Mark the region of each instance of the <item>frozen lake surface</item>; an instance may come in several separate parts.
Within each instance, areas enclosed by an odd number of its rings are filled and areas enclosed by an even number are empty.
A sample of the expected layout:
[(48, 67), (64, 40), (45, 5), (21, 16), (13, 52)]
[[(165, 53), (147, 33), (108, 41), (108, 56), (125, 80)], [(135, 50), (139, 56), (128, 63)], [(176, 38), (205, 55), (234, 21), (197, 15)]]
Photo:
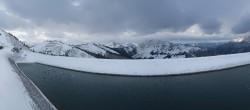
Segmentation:
[(174, 76), (150, 77), (139, 77), (117, 76), (105, 75), (80, 72), (59, 68), (37, 64), (18, 64), (22, 70), (40, 89), (51, 102), (60, 110), (135, 110), (180, 110), (186, 109), (197, 110), (234, 109), (250, 109), (250, 67), (249, 65), (221, 71), (210, 72), (198, 74)]

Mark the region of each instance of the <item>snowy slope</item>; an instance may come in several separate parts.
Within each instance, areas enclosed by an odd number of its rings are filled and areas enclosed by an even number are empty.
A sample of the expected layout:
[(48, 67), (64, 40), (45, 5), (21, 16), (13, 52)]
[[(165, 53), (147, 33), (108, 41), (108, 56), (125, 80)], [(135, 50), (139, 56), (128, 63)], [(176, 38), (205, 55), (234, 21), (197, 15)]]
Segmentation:
[(115, 50), (121, 54), (122, 55), (129, 56), (135, 59), (157, 59), (176, 58), (180, 58), (195, 57), (195, 53), (194, 55), (193, 52), (199, 51), (203, 50), (202, 49), (194, 45), (184, 44), (177, 44), (165, 41), (155, 40), (148, 40), (138, 44), (132, 43), (118, 43), (114, 42), (106, 44), (104, 45)]
[(29, 96), (24, 87), (24, 86), (20, 80), (19, 76), (14, 72), (13, 73), (12, 68), (9, 63), (8, 60), (7, 56), (11, 49), (5, 48), (1, 50), (0, 51), (0, 63), (1, 67), (0, 80), (0, 110), (32, 110), (32, 105), (31, 105), (33, 102), (31, 98)]
[(116, 42), (110, 42), (112, 43), (107, 43), (103, 45), (106, 46), (110, 48), (121, 48), (125, 47), (121, 44)]
[(250, 52), (250, 37), (243, 37), (241, 38), (233, 39), (233, 40), (227, 43), (225, 43), (217, 47), (212, 50), (211, 51), (217, 55), (231, 54), (240, 53)]
[[(30, 49), (36, 52), (37, 52), (49, 55), (64, 56), (80, 57), (92, 56), (98, 58), (119, 59), (132, 59), (130, 58), (139, 59), (157, 59), (176, 58), (180, 58), (195, 57), (195, 53), (194, 55), (193, 52), (202, 50), (202, 49), (196, 46), (192, 45), (176, 44), (164, 41), (156, 40), (149, 40), (143, 42), (139, 44), (131, 43), (118, 43), (114, 42), (106, 44), (101, 44), (89, 43), (80, 45), (72, 46), (69, 45), (59, 41), (48, 41), (37, 44)], [(77, 51), (78, 54), (74, 55)], [(69, 53), (68, 52), (74, 52), (72, 53), (67, 54)]]
[(107, 53), (105, 50), (99, 47), (92, 43), (86, 43), (88, 44), (84, 44), (77, 46), (77, 47), (88, 52), (89, 52), (99, 55), (105, 56)]
[(134, 55), (133, 58), (137, 58), (141, 59), (141, 58), (145, 59), (149, 59), (149, 58), (153, 59), (157, 59), (174, 58), (184, 58), (188, 56), (189, 55), (190, 57), (195, 56), (191, 53), (194, 51), (201, 50), (201, 48), (190, 45), (176, 44), (170, 42), (157, 40), (147, 40), (149, 41), (145, 41), (140, 44), (139, 45), (137, 48), (137, 54)]
[(122, 45), (124, 46), (124, 50), (125, 50), (127, 54), (128, 52), (128, 55), (132, 56), (136, 54), (137, 52), (137, 50), (138, 44), (132, 43), (124, 43)]
[(239, 43), (244, 42), (250, 43), (250, 36), (246, 37), (242, 37), (238, 38), (232, 40), (231, 42), (235, 42)]
[(1, 33), (0, 38), (0, 45), (3, 46), (12, 46), (12, 44), (8, 39), (6, 36), (7, 36), (7, 32), (6, 34), (3, 30), (0, 30), (0, 35)]
[(47, 41), (37, 44), (30, 49), (33, 50), (36, 52), (45, 53), (45, 54), (58, 55), (65, 55), (67, 51), (71, 49), (71, 47), (70, 46), (63, 43), (59, 41)]
[(94, 57), (83, 51), (74, 47), (72, 48), (71, 49), (67, 51), (66, 56), (73, 57), (87, 58), (94, 58)]
[(102, 49), (107, 51), (108, 52), (115, 54), (119, 54), (119, 53), (109, 48), (102, 44), (97, 44), (95, 45)]
[(119, 53), (112, 49), (107, 47), (102, 44), (89, 43), (80, 45), (69, 45), (59, 41), (44, 41), (46, 42), (39, 43), (30, 48), (32, 50), (35, 52), (41, 53), (49, 55), (60, 56), (78, 57), (89, 58), (95, 58), (93, 57), (100, 58), (119, 59), (123, 59), (127, 57), (125, 57), (119, 54)]
[(84, 51), (97, 58), (101, 58), (114, 59), (126, 59), (128, 58), (124, 56), (112, 49), (103, 45), (103, 44), (87, 43), (88, 44), (77, 45), (76, 47)]
[(121, 43), (114, 42), (105, 44), (103, 44), (107, 47), (112, 48), (112, 49), (117, 51), (119, 54), (132, 58), (132, 56), (136, 54), (137, 53), (136, 48), (137, 48), (137, 44), (131, 43)]
[(92, 56), (85, 52), (81, 50), (69, 45), (59, 41), (44, 41), (46, 42), (42, 42), (37, 44), (30, 48), (30, 49), (35, 51), (36, 52), (45, 54), (49, 55), (62, 56), (77, 57), (92, 58), (93, 58)]
[(0, 37), (1, 35), (0, 40), (0, 45), (8, 47), (13, 47), (13, 46), (24, 49), (25, 50), (29, 50), (28, 47), (27, 47), (14, 36), (12, 34), (8, 33), (1, 29), (0, 30), (0, 35), (1, 33)]
[(22, 46), (24, 45), (18, 41), (15, 37), (9, 34), (2, 30), (0, 30), (0, 45), (4, 46), (3, 47), (3, 49), (0, 49), (0, 66), (1, 70), (0, 75), (0, 110), (32, 110), (34, 106), (34, 102), (32, 100), (29, 96), (28, 93), (25, 88), (18, 75), (13, 70), (8, 60), (8, 57), (11, 56), (11, 50), (14, 46), (19, 47), (24, 49), (28, 49), (27, 48)]

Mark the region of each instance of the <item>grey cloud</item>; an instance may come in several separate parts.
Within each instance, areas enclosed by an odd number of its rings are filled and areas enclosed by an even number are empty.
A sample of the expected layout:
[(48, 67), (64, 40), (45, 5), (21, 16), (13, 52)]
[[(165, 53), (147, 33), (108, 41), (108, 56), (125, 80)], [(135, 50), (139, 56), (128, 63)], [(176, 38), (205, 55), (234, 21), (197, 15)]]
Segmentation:
[(204, 19), (199, 25), (203, 31), (204, 32), (208, 34), (216, 34), (220, 33), (221, 24), (223, 24), (221, 22), (215, 19), (211, 18), (206, 18), (208, 19)]
[(25, 21), (15, 16), (12, 16), (5, 13), (7, 12), (1, 11), (0, 12), (0, 24), (1, 28), (5, 28), (12, 29), (22, 27), (27, 27), (29, 26), (27, 22), (26, 24)]
[(220, 41), (224, 42), (225, 41), (227, 42), (232, 40), (234, 38), (226, 36), (224, 37), (216, 36), (213, 36), (209, 37), (197, 37), (199, 38), (195, 37), (179, 37), (175, 38), (177, 37), (174, 38), (174, 37), (166, 39), (171, 41), (175, 42), (174, 41), (186, 43), (190, 43), (205, 42), (209, 42)]
[[(75, 6), (72, 4), (74, 0), (22, 0), (3, 0), (5, 7), (11, 12), (23, 18), (28, 19), (34, 23), (39, 27), (48, 28), (44, 30), (50, 30), (50, 26), (49, 23), (58, 24), (58, 27), (53, 27), (53, 30), (57, 29), (60, 30), (62, 25), (77, 31), (80, 32), (84, 31), (91, 33), (112, 33), (116, 34), (127, 30), (131, 30), (143, 35), (150, 34), (164, 30), (169, 30), (173, 32), (185, 31), (186, 29), (195, 24), (198, 24), (206, 34), (220, 33), (220, 30), (222, 22), (217, 19), (233, 19), (241, 14), (241, 12), (245, 12), (248, 8), (249, 0), (142, 0), (75, 0), (80, 6)], [(73, 27), (78, 27), (77, 29)]]
[(234, 33), (239, 34), (250, 32), (250, 14), (245, 14), (247, 15), (243, 16), (241, 20), (239, 21), (238, 22), (232, 29), (232, 30)]

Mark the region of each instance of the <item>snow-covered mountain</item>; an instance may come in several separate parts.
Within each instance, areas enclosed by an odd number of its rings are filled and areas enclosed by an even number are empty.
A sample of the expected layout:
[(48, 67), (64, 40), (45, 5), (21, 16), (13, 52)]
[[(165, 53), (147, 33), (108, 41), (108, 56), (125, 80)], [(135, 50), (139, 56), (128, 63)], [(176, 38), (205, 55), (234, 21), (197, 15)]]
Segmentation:
[(204, 43), (195, 43), (194, 45), (198, 46), (196, 47), (205, 48), (215, 48), (225, 43), (226, 42), (206, 42)]
[(179, 58), (194, 57), (196, 56), (192, 53), (195, 51), (202, 50), (201, 48), (197, 47), (194, 45), (175, 44), (170, 42), (157, 40), (149, 40), (143, 42), (139, 44), (131, 43), (118, 43), (114, 42), (107, 44), (103, 44), (89, 43), (78, 45), (69, 45), (59, 41), (47, 41), (37, 44), (30, 48), (30, 49), (40, 53), (51, 55), (61, 56), (80, 57), (92, 57), (98, 58), (119, 59), (129, 59), (127, 58), (134, 59), (158, 59), (175, 58)]
[(132, 56), (136, 54), (137, 52), (136, 48), (137, 48), (138, 45), (134, 43), (123, 43), (111, 42), (113, 43), (104, 44), (104, 46), (105, 46), (112, 49), (116, 51), (120, 54), (129, 58), (133, 58)]
[(137, 52), (134, 56), (133, 54), (133, 58), (139, 59), (143, 58), (144, 59), (157, 59), (174, 58), (181, 58), (194, 57), (196, 56), (192, 53), (195, 51), (202, 50), (201, 48), (194, 46), (196, 45), (182, 44), (177, 44), (166, 41), (154, 40), (147, 40), (149, 41), (145, 41), (139, 44), (137, 48)]
[(24, 43), (20, 41), (13, 35), (4, 31), (5, 30), (0, 30), (0, 49), (7, 47), (14, 47), (21, 48), (25, 50), (30, 50), (35, 52), (49, 55), (60, 56), (78, 57), (89, 58), (94, 58), (117, 59), (156, 59), (177, 58), (198, 57), (209, 56), (240, 53), (250, 52), (250, 37), (245, 37), (234, 39), (227, 43), (213, 44), (215, 43), (203, 44), (182, 44), (172, 43), (167, 41), (153, 40), (148, 40), (138, 44), (132, 43), (120, 43), (114, 42), (105, 44), (89, 43), (78, 45), (71, 45), (58, 41), (45, 41), (41, 43), (35, 44), (31, 46), (26, 45), (30, 43)]
[(77, 47), (81, 49), (90, 53), (99, 55), (104, 56), (106, 55), (106, 51), (103, 49), (94, 44), (90, 43), (85, 44), (79, 45)]
[(248, 37), (243, 37), (235, 39), (234, 39), (231, 41), (227, 43), (223, 44), (219, 46), (215, 49), (214, 50), (216, 54), (232, 54), (239, 53), (250, 52), (250, 36)]
[(0, 29), (0, 42), (1, 40), (0, 45), (2, 47), (15, 47), (26, 50), (29, 50), (27, 45), (26, 45), (22, 42), (20, 41), (13, 35), (4, 31), (5, 30)]
[(125, 47), (121, 44), (116, 42), (110, 42), (112, 43), (107, 43), (103, 45), (106, 46), (110, 48), (121, 48)]
[(30, 50), (40, 53), (49, 55), (60, 56), (78, 57), (89, 58), (101, 58), (118, 59), (122, 59), (126, 58), (114, 50), (111, 49), (101, 44), (90, 43), (78, 45), (71, 45), (64, 43), (60, 41), (52, 40), (54, 41), (46, 41), (33, 45), (35, 46), (30, 47)]
[(31, 50), (36, 52), (50, 55), (61, 56), (78, 57), (90, 58), (94, 58), (92, 56), (85, 52), (73, 46), (71, 46), (62, 42), (58, 41), (54, 41), (56, 40), (52, 41), (46, 41), (39, 43), (35, 45), (30, 48)]
[(250, 43), (250, 36), (246, 37), (242, 37), (238, 38), (232, 40), (231, 42), (240, 43), (245, 42)]
[(125, 44), (116, 43), (114, 42), (107, 44), (106, 45), (106, 46), (115, 50), (121, 54), (125, 56), (128, 56), (135, 59), (156, 59), (175, 58), (179, 58), (194, 57), (196, 56), (192, 53), (195, 51), (201, 51), (202, 49), (194, 45), (184, 44), (177, 44), (165, 41), (155, 40), (148, 40), (138, 44), (131, 43)]
[[(143, 42), (139, 44), (131, 43), (117, 43), (115, 42), (107, 44), (102, 44), (90, 43), (78, 45), (71, 45), (58, 41), (45, 41), (41, 43), (36, 44), (31, 47), (27, 46), (26, 43), (24, 43), (20, 42), (17, 38), (10, 34), (6, 34), (7, 38), (8, 38), (8, 42), (13, 42), (14, 46), (21, 48), (25, 48), (25, 49), (44, 54), (58, 56), (80, 57), (89, 58), (98, 58), (119, 59), (152, 59), (175, 58), (196, 57), (193, 53), (193, 51), (201, 50), (201, 48), (191, 45), (176, 44), (164, 41), (155, 40), (151, 40)], [(1, 45), (4, 47), (4, 45), (0, 44)]]
[(250, 52), (250, 37), (242, 37), (240, 38), (234, 39), (231, 41), (226, 43), (222, 43), (218, 45), (211, 47), (206, 48), (205, 51), (199, 51), (195, 52), (195, 54), (197, 57), (212, 56), (221, 55), (232, 54), (241, 53)]
[(88, 43), (87, 44), (77, 45), (76, 48), (81, 49), (81, 50), (86, 52), (91, 55), (97, 58), (101, 58), (116, 59), (126, 59), (128, 58), (122, 55), (116, 51), (110, 48), (105, 46), (105, 45), (102, 44)]

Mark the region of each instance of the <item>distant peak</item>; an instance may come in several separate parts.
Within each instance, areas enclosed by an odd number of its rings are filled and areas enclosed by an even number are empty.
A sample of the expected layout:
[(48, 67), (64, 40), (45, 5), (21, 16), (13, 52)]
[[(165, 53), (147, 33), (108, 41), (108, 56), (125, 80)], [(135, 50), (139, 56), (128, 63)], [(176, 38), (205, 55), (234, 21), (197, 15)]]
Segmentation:
[(244, 42), (250, 42), (250, 36), (246, 37), (242, 37), (238, 38), (232, 40), (232, 42), (239, 42), (237, 43)]
[(112, 48), (119, 48), (123, 47), (120, 43), (114, 42), (109, 43), (103, 44), (106, 46)]

